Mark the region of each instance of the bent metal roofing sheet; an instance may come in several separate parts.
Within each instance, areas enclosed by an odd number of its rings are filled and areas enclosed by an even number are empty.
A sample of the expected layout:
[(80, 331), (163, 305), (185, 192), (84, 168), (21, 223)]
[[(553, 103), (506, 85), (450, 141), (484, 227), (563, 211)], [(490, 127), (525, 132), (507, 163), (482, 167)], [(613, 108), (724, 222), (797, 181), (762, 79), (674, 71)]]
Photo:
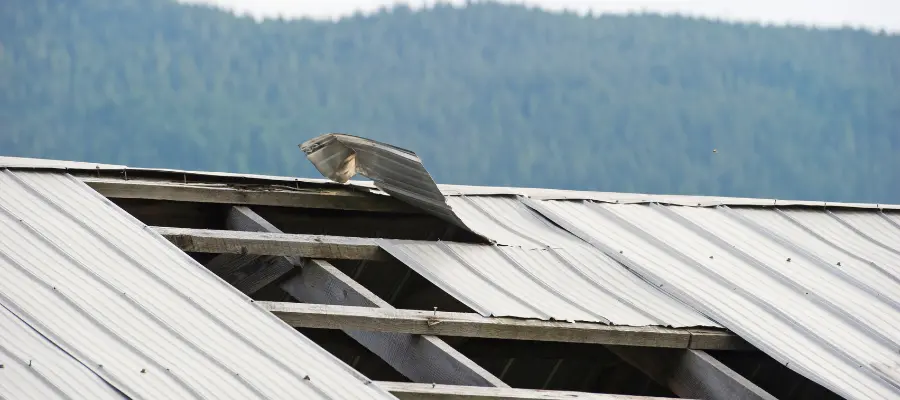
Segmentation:
[(900, 305), (900, 287), (897, 280), (897, 267), (900, 263), (900, 234), (891, 216), (878, 211), (860, 212), (799, 211), (795, 210), (684, 207), (678, 206), (605, 204), (583, 201), (527, 201), (531, 207), (603, 251), (656, 286), (697, 309), (794, 370), (849, 399), (900, 399)]
[(594, 322), (629, 326), (720, 327), (715, 323), (674, 298), (660, 291), (601, 252), (550, 222), (514, 198), (502, 197), (460, 197), (447, 199), (465, 224), (503, 246), (437, 243), (415, 243), (387, 240), (382, 242), (385, 250), (470, 307), (484, 315)]
[[(33, 393), (55, 391), (65, 385), (84, 385), (80, 392), (109, 396), (108, 384), (133, 399), (192, 398), (394, 398), (273, 316), (259, 308), (246, 297), (81, 182), (65, 174), (0, 170), (0, 285), (2, 330), (18, 329), (15, 339), (19, 359), (27, 355), (37, 366), (66, 358), (54, 346), (84, 366), (90, 373), (70, 363), (59, 363), (46, 379), (32, 379)], [(18, 398), (16, 389), (0, 378), (0, 398)], [(75, 374), (87, 375), (88, 379), (68, 380)], [(23, 324), (41, 336), (28, 335)], [(19, 370), (3, 370), (6, 375)]]

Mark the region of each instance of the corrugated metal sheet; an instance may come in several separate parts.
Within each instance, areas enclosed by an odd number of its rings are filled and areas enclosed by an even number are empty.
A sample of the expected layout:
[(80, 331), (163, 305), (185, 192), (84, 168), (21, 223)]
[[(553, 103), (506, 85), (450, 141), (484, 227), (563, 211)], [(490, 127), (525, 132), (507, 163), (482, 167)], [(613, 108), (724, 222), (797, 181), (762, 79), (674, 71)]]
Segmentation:
[(714, 327), (718, 325), (671, 297), (657, 290), (601, 252), (556, 226), (513, 198), (494, 197), (450, 198), (450, 203), (466, 224), (505, 246), (438, 243), (413, 243), (402, 241), (383, 241), (383, 248), (438, 286), (483, 315), (596, 322), (638, 326), (655, 325), (679, 327), (707, 326)]
[(455, 214), (417, 155), (413, 152), (383, 143), (351, 135), (331, 133), (319, 136), (302, 143), (300, 147), (317, 169), (324, 176), (337, 182), (344, 183), (358, 173), (372, 179), (376, 187), (396, 198), (464, 229), (469, 229)]
[(0, 306), (0, 363), (3, 367), (0, 371), (0, 398), (9, 399), (33, 399), (37, 400), (86, 398), (99, 400), (110, 399), (126, 399), (123, 395), (82, 364), (34, 330), (5, 307)]
[[(52, 173), (1, 171), (0, 176), (0, 285), (0, 304), (45, 338), (130, 398), (141, 399), (187, 398), (394, 398), (261, 308), (139, 222), (70, 175)], [(72, 383), (103, 394), (103, 383), (92, 378)], [(52, 390), (52, 382), (41, 385), (35, 382), (34, 392)], [(41, 354), (33, 353), (34, 363), (49, 362)]]
[(664, 291), (686, 302), (797, 372), (850, 399), (900, 399), (900, 383), (895, 372), (900, 365), (900, 291), (895, 275), (900, 248), (896, 228), (877, 212), (833, 212), (802, 210), (706, 208), (651, 205), (623, 205), (560, 201), (528, 201), (533, 208), (600, 249)]

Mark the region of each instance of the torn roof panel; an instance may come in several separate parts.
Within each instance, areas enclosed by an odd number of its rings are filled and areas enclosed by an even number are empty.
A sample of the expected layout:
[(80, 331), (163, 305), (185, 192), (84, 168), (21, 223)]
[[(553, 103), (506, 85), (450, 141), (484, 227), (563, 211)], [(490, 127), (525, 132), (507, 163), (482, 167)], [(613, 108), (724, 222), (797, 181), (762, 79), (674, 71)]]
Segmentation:
[(250, 300), (171, 244), (81, 182), (66, 174), (0, 170), (0, 267), (0, 304), (129, 398), (394, 398), (281, 321), (250, 302)]
[[(825, 262), (842, 249), (823, 250), (829, 241), (859, 250), (879, 248), (821, 210), (796, 212), (794, 216), (810, 234), (797, 237), (784, 237), (772, 232), (790, 232), (782, 226), (769, 229), (768, 221), (750, 213), (726, 209), (649, 205), (624, 205), (559, 201), (529, 201), (529, 205), (625, 265), (656, 286), (699, 310), (793, 370), (845, 397), (854, 399), (893, 398), (900, 396), (900, 382), (883, 372), (884, 366), (900, 365), (899, 342), (900, 311), (893, 285), (865, 285), (862, 276), (848, 275), (842, 266)], [(859, 263), (852, 266), (871, 277), (880, 273), (872, 266)], [(783, 212), (776, 209), (765, 209), (769, 217)], [(900, 243), (889, 243), (890, 248), (900, 248)], [(882, 248), (884, 258), (892, 251)]]
[(658, 290), (598, 250), (552, 223), (513, 197), (459, 197), (447, 199), (462, 220), (476, 231), (495, 240), (500, 246), (435, 243), (412, 244), (404, 241), (383, 241), (386, 250), (462, 302), (484, 315), (596, 322), (638, 326), (654, 325), (680, 327), (719, 327), (715, 323), (674, 298)]
[(458, 300), (485, 316), (508, 317), (578, 321), (631, 326), (716, 327), (718, 325), (649, 285), (594, 249), (587, 247), (575, 249), (525, 249), (514, 247), (450, 243), (418, 243), (384, 239), (381, 243), (385, 250)]
[(460, 227), (469, 230), (453, 211), (418, 157), (413, 152), (371, 140), (344, 134), (330, 133), (308, 140), (299, 146), (322, 175), (339, 183), (344, 183), (358, 173), (372, 179), (377, 187), (392, 196), (432, 215), (439, 217)]

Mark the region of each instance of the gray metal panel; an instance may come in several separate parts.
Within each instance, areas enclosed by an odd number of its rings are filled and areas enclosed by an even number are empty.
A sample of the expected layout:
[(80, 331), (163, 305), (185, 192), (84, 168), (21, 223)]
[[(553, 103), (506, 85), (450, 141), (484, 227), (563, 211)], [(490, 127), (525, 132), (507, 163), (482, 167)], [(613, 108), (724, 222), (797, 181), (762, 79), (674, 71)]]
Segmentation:
[(102, 400), (107, 399), (123, 399), (127, 398), (74, 358), (45, 338), (6, 308), (0, 305), (0, 365), (4, 365), (0, 372), (0, 398), (9, 399), (32, 399), (36, 400), (86, 398)]
[(447, 203), (444, 197), (416, 154), (410, 151), (372, 140), (344, 134), (330, 133), (308, 140), (299, 146), (322, 175), (336, 182), (344, 183), (358, 173), (372, 179), (377, 187), (398, 199), (465, 229), (469, 229), (459, 219)]
[(64, 174), (1, 170), (0, 175), (0, 285), (0, 304), (129, 398), (394, 398), (264, 310), (158, 235), (76, 179)]
[(58, 169), (62, 170), (67, 169), (94, 170), (94, 169), (111, 170), (120, 170), (127, 167), (120, 165), (102, 164), (83, 162), (43, 159), (0, 156), (0, 168), (37, 169)]
[(421, 243), (385, 240), (381, 242), (384, 249), (453, 296), (483, 315), (609, 323), (628, 326), (718, 327), (718, 325), (653, 287), (600, 252), (588, 246), (576, 246), (554, 249), (525, 249), (514, 247), (469, 244)]
[[(900, 364), (900, 312), (895, 282), (875, 282), (884, 272), (845, 255), (852, 251), (860, 259), (871, 254), (866, 251), (881, 249), (879, 261), (889, 262), (898, 243), (882, 230), (872, 234), (883, 246), (861, 236), (848, 225), (866, 229), (877, 222), (878, 211), (864, 215), (839, 215), (841, 219), (855, 219), (846, 225), (824, 211), (785, 211), (794, 218), (777, 220), (781, 211), (775, 209), (739, 210), (651, 205), (625, 205), (556, 201), (530, 201), (531, 206), (619, 261), (664, 291), (683, 300), (792, 369), (849, 399), (887, 399), (900, 397), (900, 382), (889, 372)], [(833, 242), (844, 248), (832, 247)]]

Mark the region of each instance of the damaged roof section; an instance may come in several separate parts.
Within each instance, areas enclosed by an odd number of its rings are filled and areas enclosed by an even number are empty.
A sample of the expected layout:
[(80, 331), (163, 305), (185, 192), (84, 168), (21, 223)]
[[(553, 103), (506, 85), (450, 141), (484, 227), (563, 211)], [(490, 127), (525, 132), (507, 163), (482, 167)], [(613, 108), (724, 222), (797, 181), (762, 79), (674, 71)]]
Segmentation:
[(308, 140), (299, 146), (322, 175), (338, 183), (347, 183), (354, 175), (359, 174), (372, 179), (377, 187), (392, 196), (421, 210), (489, 240), (468, 227), (455, 213), (417, 155), (411, 151), (369, 139), (338, 133), (330, 133)]

